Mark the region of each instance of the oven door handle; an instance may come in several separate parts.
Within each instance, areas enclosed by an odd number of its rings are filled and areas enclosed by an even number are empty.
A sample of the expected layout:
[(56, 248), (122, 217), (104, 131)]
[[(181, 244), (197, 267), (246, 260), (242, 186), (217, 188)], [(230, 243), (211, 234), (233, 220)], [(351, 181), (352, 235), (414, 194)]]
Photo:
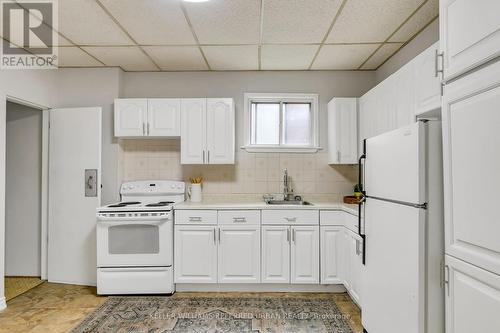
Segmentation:
[(160, 225), (164, 223), (169, 220), (168, 216), (163, 217), (159, 219), (158, 217), (135, 217), (127, 218), (105, 217), (99, 216), (98, 220), (98, 224), (107, 225), (123, 225), (127, 224), (146, 225)]

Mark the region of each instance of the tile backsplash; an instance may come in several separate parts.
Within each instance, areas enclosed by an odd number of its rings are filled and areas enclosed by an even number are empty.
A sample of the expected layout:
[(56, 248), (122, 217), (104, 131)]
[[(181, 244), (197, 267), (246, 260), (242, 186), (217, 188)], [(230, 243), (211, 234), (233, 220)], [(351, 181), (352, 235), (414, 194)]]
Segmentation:
[(291, 180), (291, 184), (295, 194), (300, 195), (306, 200), (315, 201), (341, 201), (343, 196), (353, 193), (353, 187), (357, 180), (357, 166), (331, 166), (327, 164), (327, 153), (322, 151), (315, 154), (263, 153), (249, 153), (243, 150), (236, 151), (236, 165), (180, 165), (180, 140), (162, 140), (120, 140), (119, 181), (159, 179), (180, 180), (188, 181), (190, 177), (203, 176), (203, 198), (207, 201), (231, 201), (261, 200), (263, 194), (280, 194), (283, 190), (283, 169), (287, 168)]

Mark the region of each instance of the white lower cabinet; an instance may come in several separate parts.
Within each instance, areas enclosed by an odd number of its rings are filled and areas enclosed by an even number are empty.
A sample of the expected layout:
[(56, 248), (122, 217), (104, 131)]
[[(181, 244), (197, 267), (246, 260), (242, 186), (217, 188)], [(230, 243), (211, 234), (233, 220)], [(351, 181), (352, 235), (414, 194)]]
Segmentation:
[(500, 276), (487, 271), (450, 256), (446, 255), (445, 261), (447, 270), (446, 275), (446, 279), (447, 283), (445, 291), (446, 295), (446, 333), (493, 332), (500, 332), (500, 289)]
[(341, 269), (342, 265), (342, 242), (344, 235), (344, 226), (322, 226), (320, 227), (321, 271), (321, 284), (343, 284)]
[(346, 254), (349, 258), (349, 264), (350, 280), (349, 287), (348, 291), (354, 301), (360, 306), (360, 296), (362, 268), (363, 268), (362, 261), (362, 242), (360, 237), (350, 231), (347, 231), (348, 235), (347, 239), (349, 242), (345, 248), (349, 252)]
[(218, 283), (260, 283), (260, 225), (248, 225), (243, 226), (237, 225), (225, 225), (219, 226), (218, 237), (219, 242), (218, 253)]
[(217, 226), (185, 225), (176, 225), (175, 228), (174, 275), (175, 277), (174, 282), (179, 283), (217, 283)]
[(290, 283), (290, 226), (262, 226), (262, 283)]
[(300, 284), (319, 284), (319, 226), (291, 226), (291, 283)]

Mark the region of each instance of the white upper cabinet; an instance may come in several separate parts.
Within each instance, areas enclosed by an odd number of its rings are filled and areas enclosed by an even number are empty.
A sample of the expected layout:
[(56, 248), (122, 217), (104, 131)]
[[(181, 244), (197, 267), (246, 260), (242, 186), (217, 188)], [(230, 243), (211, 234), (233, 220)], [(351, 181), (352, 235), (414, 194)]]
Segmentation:
[(413, 60), (413, 73), (415, 84), (414, 94), (415, 106), (415, 114), (418, 115), (437, 109), (441, 108), (441, 76), (439, 72), (439, 61), (438, 56), (439, 42), (437, 42), (419, 55)]
[(357, 98), (333, 98), (328, 104), (328, 142), (329, 164), (357, 164), (358, 155), (357, 146), (358, 141), (357, 128)]
[(138, 137), (145, 136), (146, 134), (147, 113), (148, 103), (147, 99), (116, 99), (114, 105), (114, 113), (115, 135), (117, 137)]
[(182, 99), (181, 104), (181, 164), (204, 164), (206, 160), (206, 99), (202, 98), (198, 98), (194, 99)]
[(444, 79), (448, 80), (476, 67), (500, 55), (500, 21), (499, 17), (500, 9), (500, 1), (496, 0), (440, 0), (440, 44), (444, 59)]
[(175, 137), (180, 135), (180, 99), (115, 99), (115, 137)]
[(481, 195), (485, 190), (500, 188), (500, 178), (498, 174), (500, 167), (500, 137), (498, 133), (500, 126), (500, 61), (488, 66), (446, 85), (443, 101), (443, 137), (444, 169), (446, 253), (500, 275), (500, 224), (497, 210), (498, 202), (496, 195)]
[(235, 126), (234, 103), (232, 98), (209, 98), (207, 101), (207, 114), (206, 118), (207, 122), (207, 140), (206, 144), (207, 156), (207, 163), (212, 164), (234, 164), (235, 148)]
[(319, 284), (319, 226), (291, 226), (291, 283), (302, 284)]
[(148, 99), (148, 125), (147, 131), (149, 136), (160, 137), (164, 136), (167, 137), (176, 137), (180, 136), (180, 122), (181, 100), (173, 98), (162, 98), (160, 99)]
[(182, 99), (181, 104), (181, 164), (234, 164), (235, 146), (234, 101), (230, 98), (201, 98), (197, 99)]

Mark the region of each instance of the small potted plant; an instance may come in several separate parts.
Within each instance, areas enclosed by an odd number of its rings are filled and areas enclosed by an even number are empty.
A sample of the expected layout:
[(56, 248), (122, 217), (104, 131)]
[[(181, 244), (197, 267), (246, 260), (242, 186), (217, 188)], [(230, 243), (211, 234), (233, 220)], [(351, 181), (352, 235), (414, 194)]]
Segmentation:
[(356, 184), (354, 187), (354, 196), (359, 199), (360, 198), (362, 197), (362, 189), (361, 191), (362, 184), (360, 187), (360, 184)]

